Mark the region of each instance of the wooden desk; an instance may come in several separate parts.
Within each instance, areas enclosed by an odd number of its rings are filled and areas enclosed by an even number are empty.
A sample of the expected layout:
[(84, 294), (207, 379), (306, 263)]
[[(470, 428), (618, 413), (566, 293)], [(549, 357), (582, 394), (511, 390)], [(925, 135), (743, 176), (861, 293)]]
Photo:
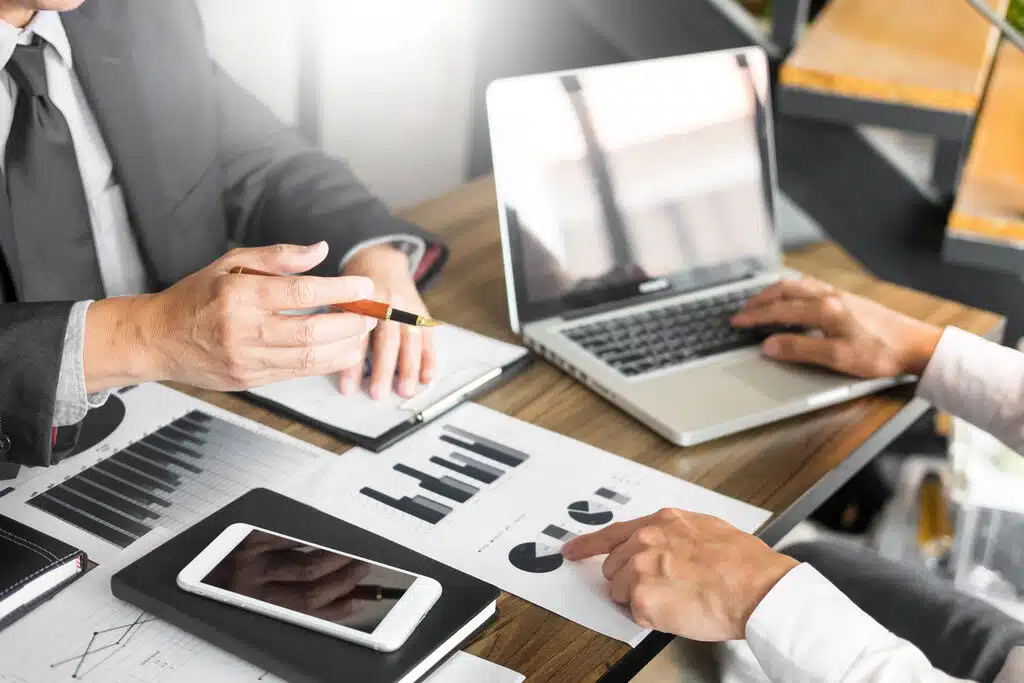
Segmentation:
[[(839, 487), (927, 408), (908, 391), (895, 391), (686, 450), (676, 448), (548, 364), (538, 361), (527, 371), (481, 401), (489, 407), (771, 510), (775, 515), (763, 535), (775, 541)], [(407, 217), (446, 239), (454, 251), (446, 274), (427, 298), (433, 315), (501, 339), (510, 340), (493, 182), (481, 180), (409, 212)], [(500, 620), (468, 648), (470, 652), (525, 674), (530, 682), (627, 681), (669, 641), (657, 634), (635, 650), (508, 594), (500, 600)], [(999, 317), (873, 280), (835, 246), (821, 245), (791, 256), (790, 265), (936, 324), (955, 324), (982, 335), (999, 327)], [(253, 406), (234, 396), (193, 390), (192, 394), (338, 453), (344, 452), (347, 446), (319, 432)]]
[[(978, 109), (993, 56), (997, 33), (965, 0), (832, 0), (808, 29), (781, 69), (780, 81), (784, 86), (805, 88), (844, 96), (891, 102), (903, 105), (972, 114)], [(994, 9), (1004, 14), (1009, 0), (987, 0)]]
[[(978, 120), (956, 202), (948, 224), (950, 240), (989, 244), (996, 248), (1002, 247), (1011, 261), (1005, 265), (1017, 272), (1024, 272), (1024, 132), (1024, 54), (1008, 42), (1000, 48), (983, 108)], [(955, 245), (947, 243), (947, 250), (951, 258), (956, 258), (956, 252), (970, 249), (971, 244)]]

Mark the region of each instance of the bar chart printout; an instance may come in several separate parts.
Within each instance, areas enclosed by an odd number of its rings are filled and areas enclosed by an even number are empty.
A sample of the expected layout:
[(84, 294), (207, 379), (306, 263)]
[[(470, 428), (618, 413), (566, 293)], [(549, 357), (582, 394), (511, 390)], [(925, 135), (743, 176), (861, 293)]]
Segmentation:
[(616, 492), (610, 489), (602, 487), (595, 491), (595, 495), (620, 504), (628, 504), (631, 499), (627, 496)]
[(447, 476), (437, 478), (402, 464), (395, 464), (394, 470), (412, 477), (420, 482), (421, 488), (440, 495), (459, 503), (467, 502), (474, 494), (479, 492), (478, 488), (454, 478)]
[(434, 525), (439, 522), (452, 512), (451, 508), (421, 496), (394, 498), (368, 487), (364, 487), (359, 491), (364, 495), (408, 514), (417, 517), (423, 521)]
[(720, 518), (747, 532), (753, 532), (769, 517), (767, 512), (564, 436), (540, 428), (470, 402), (458, 407), (380, 453), (356, 450), (339, 459), (331, 459), (302, 478), (297, 478), (286, 494), (475, 577), (608, 636), (635, 646), (647, 634), (622, 607), (607, 599), (608, 584), (602, 572), (603, 557), (574, 563), (560, 554), (566, 542), (610, 523), (643, 517), (665, 507), (681, 507)]
[[(479, 493), (481, 488), (464, 480), (445, 474), (436, 476), (405, 463), (396, 463), (391, 469), (416, 481), (420, 489), (433, 495), (443, 498), (445, 502), (420, 494), (409, 496), (393, 496), (371, 487), (360, 488), (360, 494), (431, 524), (437, 524), (453, 511), (453, 504), (465, 503)], [(445, 425), (439, 439), (448, 446), (454, 446), (475, 454), (480, 459), (455, 451), (444, 457), (433, 456), (428, 459), (430, 463), (473, 480), (479, 484), (494, 484), (507, 472), (506, 468), (517, 468), (531, 458), (527, 453), (451, 425)]]
[(466, 450), (507, 467), (518, 467), (528, 460), (530, 456), (525, 453), (451, 425), (444, 425), (444, 434), (440, 437), (442, 441)]
[(125, 548), (158, 526), (174, 531), (183, 529), (230, 500), (255, 487), (279, 480), (310, 460), (310, 453), (299, 447), (267, 437), (199, 410), (193, 410), (88, 468), (28, 498), (27, 504), (120, 548)]
[(498, 480), (503, 474), (502, 470), (459, 453), (453, 452), (447, 458), (437, 457), (431, 457), (430, 462), (471, 478), (483, 484), (491, 484)]

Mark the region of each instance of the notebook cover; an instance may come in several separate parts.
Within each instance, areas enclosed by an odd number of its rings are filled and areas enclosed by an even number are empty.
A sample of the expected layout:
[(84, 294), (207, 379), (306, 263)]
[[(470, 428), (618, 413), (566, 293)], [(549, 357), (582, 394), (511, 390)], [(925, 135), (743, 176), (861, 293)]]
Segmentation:
[[(333, 683), (340, 680), (368, 683), (393, 683), (404, 676), (497, 599), (501, 592), (492, 586), (367, 531), (269, 490), (256, 488), (112, 576), (112, 594), (291, 683)], [(382, 653), (319, 633), (183, 591), (176, 584), (177, 574), (226, 528), (239, 521), (435, 578), (442, 584), (442, 596), (402, 647), (394, 653)]]
[[(376, 437), (372, 437), (355, 433), (314, 419), (302, 412), (268, 398), (248, 392), (240, 394), (249, 401), (289, 418), (308, 425), (344, 441), (374, 452), (380, 452), (430, 423), (419, 419), (415, 416)], [(433, 418), (435, 419), (464, 403), (487, 393), (502, 385), (531, 364), (534, 358), (533, 352), (527, 352), (520, 358), (504, 366), (500, 375), (474, 391), (468, 393), (448, 409)]]
[(78, 562), (78, 572), (72, 577), (31, 602), (6, 614), (0, 612), (0, 629), (4, 628), (58, 592), (81, 575), (86, 566), (86, 554), (76, 548), (14, 520), (0, 515), (0, 610), (2, 610), (4, 600), (35, 580), (41, 579), (49, 572), (72, 562)]

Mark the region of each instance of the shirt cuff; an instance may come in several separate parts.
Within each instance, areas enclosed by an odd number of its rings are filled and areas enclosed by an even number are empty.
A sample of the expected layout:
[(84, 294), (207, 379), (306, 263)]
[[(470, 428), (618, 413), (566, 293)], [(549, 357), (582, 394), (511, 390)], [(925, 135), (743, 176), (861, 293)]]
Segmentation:
[(354, 246), (342, 259), (339, 265), (339, 273), (343, 271), (348, 262), (362, 249), (383, 244), (391, 244), (407, 255), (409, 260), (410, 274), (415, 277), (426, 251), (426, 242), (418, 236), (409, 234), (395, 234), (364, 241)]
[(82, 421), (90, 409), (102, 406), (110, 395), (109, 391), (91, 394), (87, 393), (84, 371), (84, 347), (87, 310), (92, 301), (83, 301), (75, 304), (72, 308), (65, 336), (55, 402), (54, 419), (54, 426), (59, 427), (74, 425)]
[(1018, 351), (984, 339), (954, 327), (947, 327), (944, 332), (919, 382), (918, 394), (940, 410), (954, 414), (986, 431), (992, 431), (997, 437), (1007, 438), (1007, 430), (1021, 429), (1018, 420), (1024, 399), (1024, 356)]
[(868, 644), (880, 637), (889, 638), (893, 636), (854, 604), (809, 564), (801, 564), (785, 575), (756, 608), (746, 627), (746, 641), (770, 680), (797, 683), (808, 681), (842, 681), (861, 656)]

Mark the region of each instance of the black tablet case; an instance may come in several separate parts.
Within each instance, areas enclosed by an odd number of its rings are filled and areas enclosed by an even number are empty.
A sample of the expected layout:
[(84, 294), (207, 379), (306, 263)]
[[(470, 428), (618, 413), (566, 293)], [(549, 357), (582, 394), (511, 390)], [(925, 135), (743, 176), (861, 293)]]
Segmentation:
[[(374, 452), (380, 452), (425, 426), (428, 422), (414, 416), (377, 437), (371, 437), (353, 432), (313, 419), (309, 415), (273, 400), (250, 392), (242, 392), (241, 396), (254, 403), (286, 417), (311, 426), (344, 441)], [(500, 375), (473, 391), (469, 392), (447, 410), (432, 419), (435, 419), (464, 403), (470, 401), (495, 389), (529, 366), (535, 357), (528, 351), (520, 358), (504, 366)]]
[[(113, 595), (291, 683), (393, 683), (401, 678), (497, 599), (501, 592), (496, 588), (367, 531), (269, 490), (256, 488), (112, 576), (111, 586)], [(435, 578), (442, 584), (442, 596), (399, 651), (383, 653), (183, 591), (176, 585), (176, 575), (226, 528), (239, 521)]]

